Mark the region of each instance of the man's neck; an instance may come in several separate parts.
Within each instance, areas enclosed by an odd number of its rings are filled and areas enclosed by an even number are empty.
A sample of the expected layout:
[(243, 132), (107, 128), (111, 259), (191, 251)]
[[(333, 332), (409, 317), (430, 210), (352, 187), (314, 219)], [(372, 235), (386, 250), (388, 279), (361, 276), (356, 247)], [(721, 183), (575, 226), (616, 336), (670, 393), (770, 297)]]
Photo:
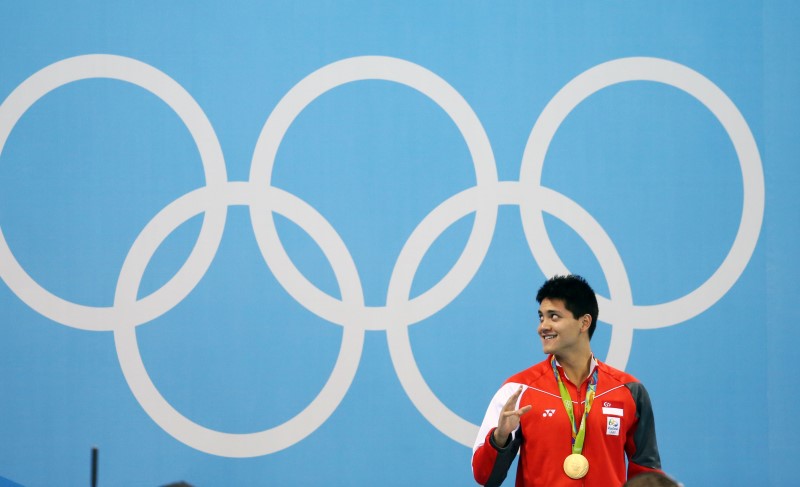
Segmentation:
[(591, 365), (592, 354), (590, 349), (569, 354), (557, 355), (556, 358), (559, 364), (563, 368), (566, 375), (569, 379), (574, 384), (579, 386), (589, 376)]

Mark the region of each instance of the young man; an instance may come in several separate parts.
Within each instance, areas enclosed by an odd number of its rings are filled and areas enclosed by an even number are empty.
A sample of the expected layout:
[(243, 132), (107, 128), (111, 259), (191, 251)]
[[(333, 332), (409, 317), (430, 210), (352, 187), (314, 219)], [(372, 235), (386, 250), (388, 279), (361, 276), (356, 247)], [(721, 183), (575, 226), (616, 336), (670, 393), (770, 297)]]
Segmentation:
[(495, 486), (502, 483), (516, 454), (520, 452), (516, 481), (516, 487), (548, 486), (620, 487), (630, 478), (644, 472), (661, 472), (650, 399), (643, 385), (632, 376), (596, 360), (591, 350), (590, 339), (596, 326), (598, 307), (595, 293), (582, 277), (570, 275), (552, 277), (538, 290), (539, 316), (538, 333), (547, 359), (509, 378), (495, 395), (487, 411), (473, 449), (472, 467), (475, 479), (480, 485)]

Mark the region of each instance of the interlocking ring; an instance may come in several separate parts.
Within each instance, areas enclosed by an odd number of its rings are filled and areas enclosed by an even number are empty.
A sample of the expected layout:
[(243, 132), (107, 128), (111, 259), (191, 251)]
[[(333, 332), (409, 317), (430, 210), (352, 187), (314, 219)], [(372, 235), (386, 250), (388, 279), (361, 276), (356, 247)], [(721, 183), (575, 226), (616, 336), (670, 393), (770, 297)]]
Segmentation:
[[(349, 388), (359, 364), (366, 330), (386, 330), (392, 363), (406, 393), (425, 418), (443, 434), (470, 447), (479, 428), (448, 409), (426, 384), (413, 356), (407, 328), (446, 308), (469, 284), (480, 267), (492, 241), (499, 205), (519, 205), (526, 238), (534, 259), (546, 275), (569, 272), (554, 249), (545, 228), (543, 214), (549, 213), (574, 229), (597, 257), (608, 283), (610, 298), (598, 297), (606, 322), (614, 326), (607, 361), (622, 370), (627, 363), (634, 329), (658, 328), (683, 322), (705, 311), (727, 293), (743, 272), (758, 241), (764, 210), (764, 179), (759, 152), (746, 122), (731, 100), (711, 81), (683, 65), (656, 58), (623, 58), (595, 66), (569, 82), (550, 100), (531, 131), (523, 157), (519, 181), (498, 181), (493, 152), (486, 133), (471, 107), (451, 85), (423, 67), (397, 58), (370, 56), (350, 58), (325, 66), (300, 81), (281, 100), (266, 121), (255, 148), (248, 182), (228, 182), (222, 150), (212, 126), (200, 107), (180, 85), (161, 71), (134, 59), (110, 55), (86, 55), (64, 60), (46, 67), (21, 83), (0, 106), (0, 154), (17, 121), (40, 97), (65, 84), (89, 78), (112, 78), (132, 83), (156, 95), (177, 113), (195, 140), (204, 168), (206, 184), (169, 204), (152, 219), (134, 241), (123, 263), (112, 307), (89, 307), (61, 299), (38, 285), (17, 262), (0, 229), (0, 276), (14, 293), (32, 309), (54, 321), (83, 330), (113, 330), (117, 352), (126, 381), (144, 410), (161, 428), (186, 445), (206, 453), (230, 457), (248, 457), (269, 454), (289, 447), (315, 431), (335, 411)], [(702, 102), (725, 127), (739, 158), (744, 184), (743, 212), (735, 242), (719, 269), (695, 291), (671, 302), (648, 306), (634, 306), (626, 270), (612, 241), (596, 220), (572, 200), (540, 184), (543, 163), (550, 141), (567, 115), (581, 102), (604, 87), (633, 80), (655, 81), (677, 87)], [(229, 205), (249, 205), (255, 237), (268, 268), (296, 301), (319, 317), (344, 327), (340, 352), (330, 378), (308, 407), (283, 424), (260, 432), (236, 434), (215, 431), (196, 424), (171, 407), (152, 383), (139, 352), (135, 328), (171, 310), (192, 291), (210, 266), (221, 240)], [(367, 307), (353, 257), (333, 227), (311, 205), (271, 184), (272, 171), (279, 144), (296, 117), (315, 99), (340, 85), (361, 80), (384, 80), (406, 85), (429, 97), (453, 120), (464, 138), (475, 166), (476, 184), (443, 201), (418, 224), (403, 247), (392, 271), (385, 307)], [(278, 237), (272, 213), (279, 213), (302, 228), (316, 243), (330, 262), (342, 295), (340, 300), (318, 289), (294, 266)], [(179, 271), (163, 286), (148, 296), (137, 298), (141, 278), (156, 249), (179, 225), (202, 213), (203, 222), (197, 243)], [(475, 218), (469, 239), (457, 262), (439, 282), (415, 298), (410, 298), (411, 285), (419, 265), (435, 240), (451, 225), (474, 212)]]

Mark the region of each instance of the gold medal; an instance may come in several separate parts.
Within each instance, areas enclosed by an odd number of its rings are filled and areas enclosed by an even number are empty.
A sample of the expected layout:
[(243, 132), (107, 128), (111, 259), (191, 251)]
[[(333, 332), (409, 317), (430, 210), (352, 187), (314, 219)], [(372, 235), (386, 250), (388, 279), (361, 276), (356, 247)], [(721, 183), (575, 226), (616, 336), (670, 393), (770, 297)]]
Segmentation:
[(565, 459), (563, 466), (565, 472), (571, 479), (579, 479), (584, 477), (588, 473), (589, 465), (588, 460), (582, 455), (573, 453)]
[(589, 462), (581, 453), (583, 449), (586, 432), (587, 418), (595, 397), (597, 384), (598, 368), (595, 366), (590, 376), (589, 382), (587, 386), (587, 392), (585, 406), (579, 428), (576, 428), (576, 424), (571, 401), (569, 393), (563, 383), (556, 366), (555, 356), (552, 356), (551, 363), (554, 374), (559, 387), (559, 391), (571, 423), (572, 435), (572, 443), (571, 447), (572, 453), (564, 460), (563, 469), (567, 476), (573, 479), (581, 479), (588, 473), (589, 467)]

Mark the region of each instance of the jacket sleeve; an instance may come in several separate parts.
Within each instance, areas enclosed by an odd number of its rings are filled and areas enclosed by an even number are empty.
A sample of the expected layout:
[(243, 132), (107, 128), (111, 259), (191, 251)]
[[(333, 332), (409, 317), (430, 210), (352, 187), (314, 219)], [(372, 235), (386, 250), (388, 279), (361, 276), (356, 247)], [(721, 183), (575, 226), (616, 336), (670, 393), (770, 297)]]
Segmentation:
[(628, 474), (629, 479), (639, 474), (647, 472), (661, 472), (661, 466), (656, 437), (654, 416), (649, 395), (643, 385), (637, 381), (625, 385), (630, 391), (636, 406), (636, 422), (634, 426), (629, 432), (626, 441), (626, 452), (629, 461)]
[(487, 410), (473, 448), (472, 467), (474, 477), (478, 484), (490, 487), (502, 484), (523, 440), (520, 428), (513, 432), (503, 448), (499, 448), (495, 443), (493, 437), (501, 410), (510, 396), (517, 390), (520, 384), (506, 383), (494, 396)]

